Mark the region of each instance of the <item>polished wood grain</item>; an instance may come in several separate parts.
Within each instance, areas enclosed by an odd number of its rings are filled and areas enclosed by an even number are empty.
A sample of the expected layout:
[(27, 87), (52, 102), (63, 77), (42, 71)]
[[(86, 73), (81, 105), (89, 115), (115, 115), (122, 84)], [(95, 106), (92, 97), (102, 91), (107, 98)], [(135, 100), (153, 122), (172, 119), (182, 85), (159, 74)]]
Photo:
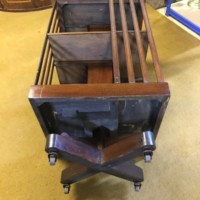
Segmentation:
[(30, 98), (62, 98), (83, 97), (81, 98), (90, 97), (122, 97), (127, 98), (132, 96), (134, 97), (139, 96), (143, 96), (145, 99), (145, 96), (158, 95), (162, 95), (169, 96), (170, 93), (168, 83), (137, 83), (133, 84), (121, 84), (117, 85), (113, 84), (72, 84), (66, 85), (36, 86), (32, 86), (30, 90), (29, 97)]
[(158, 55), (157, 50), (154, 39), (151, 28), (147, 12), (145, 4), (145, 1), (144, 0), (140, 0), (141, 8), (143, 14), (144, 22), (147, 32), (148, 39), (151, 52), (153, 61), (156, 74), (157, 79), (159, 82), (163, 82), (164, 80), (161, 70), (160, 63)]
[(128, 79), (130, 83), (134, 83), (135, 82), (135, 78), (133, 66), (133, 59), (131, 54), (130, 43), (128, 32), (127, 23), (126, 17), (124, 4), (124, 0), (119, 0), (120, 10), (121, 19), (123, 34), (124, 45), (125, 51), (126, 63), (127, 67)]
[(120, 72), (119, 57), (117, 41), (116, 22), (115, 24), (115, 20), (116, 21), (115, 17), (114, 4), (113, 0), (109, 0), (110, 19), (111, 33), (112, 46), (113, 66), (114, 82), (116, 83), (120, 83), (121, 81), (120, 76)]
[(103, 83), (113, 83), (113, 69), (111, 65), (110, 66), (106, 66), (96, 65), (97, 66), (90, 64), (92, 65), (88, 65), (88, 78), (87, 82), (88, 84)]
[(143, 45), (140, 29), (137, 17), (135, 5), (135, 1), (134, 0), (130, 0), (130, 5), (132, 16), (133, 23), (135, 34), (135, 36), (137, 44), (138, 50), (138, 54), (140, 62), (141, 68), (142, 73), (144, 82), (148, 82), (149, 81), (149, 77), (148, 70), (145, 57), (146, 57), (145, 54), (144, 50)]

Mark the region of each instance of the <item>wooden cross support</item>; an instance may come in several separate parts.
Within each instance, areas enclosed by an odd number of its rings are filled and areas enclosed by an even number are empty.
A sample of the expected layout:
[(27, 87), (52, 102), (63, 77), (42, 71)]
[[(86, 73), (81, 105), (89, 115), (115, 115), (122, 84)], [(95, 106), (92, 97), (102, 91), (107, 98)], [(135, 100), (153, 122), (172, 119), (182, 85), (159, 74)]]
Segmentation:
[(99, 172), (103, 172), (112, 175), (131, 181), (135, 183), (139, 183), (143, 181), (143, 171), (138, 167), (134, 165), (134, 159), (140, 157), (144, 156), (144, 152), (151, 151), (155, 150), (155, 145), (153, 133), (148, 131), (142, 133), (140, 132), (135, 133), (124, 138), (119, 139), (113, 143), (109, 144), (112, 141), (107, 140), (104, 148), (100, 149), (100, 150), (92, 144), (85, 143), (84, 141), (78, 140), (70, 136), (66, 133), (62, 133), (61, 135), (55, 134), (50, 134), (47, 138), (46, 150), (50, 155), (54, 154), (62, 157), (72, 162), (69, 167), (62, 172), (61, 184), (65, 185), (69, 185), (79, 181), (90, 176), (94, 175)]

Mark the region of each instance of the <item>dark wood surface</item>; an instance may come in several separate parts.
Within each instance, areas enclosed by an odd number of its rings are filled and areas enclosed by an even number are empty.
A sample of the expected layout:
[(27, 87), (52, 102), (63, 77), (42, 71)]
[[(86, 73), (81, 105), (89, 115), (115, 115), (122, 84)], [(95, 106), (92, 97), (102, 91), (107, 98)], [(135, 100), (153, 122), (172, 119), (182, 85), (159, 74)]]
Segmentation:
[[(48, 152), (52, 147), (57, 149), (62, 156), (66, 159), (79, 164), (71, 164), (70, 167), (63, 171), (62, 176), (61, 182), (64, 184), (70, 184), (95, 174), (99, 172), (104, 172), (127, 180), (140, 182), (143, 181), (143, 174), (141, 169), (133, 164), (129, 159), (134, 158), (143, 154), (142, 149), (142, 134), (138, 132), (134, 134), (107, 147), (101, 150), (99, 150), (92, 145), (92, 146), (85, 143), (77, 140), (65, 133), (61, 135), (52, 134), (47, 137), (46, 151)], [(52, 138), (54, 138), (56, 142), (52, 145), (51, 142)], [(80, 166), (84, 165), (85, 167)]]
[[(109, 8), (109, 0), (100, 0), (92, 1), (94, 0), (89, 0), (77, 1), (79, 0), (71, 1), (71, 0), (66, 2), (61, 0), (58, 0), (57, 7), (59, 11), (60, 15), (59, 16), (60, 22), (60, 26), (63, 32), (64, 31), (82, 31), (87, 30), (87, 28), (91, 25), (110, 25)], [(122, 29), (119, 10), (119, 6), (118, 1), (114, 1), (116, 24), (117, 30), (121, 30)], [(129, 8), (127, 0), (125, 0), (125, 5), (127, 21), (129, 29), (132, 29), (131, 16), (130, 8)], [(138, 1), (134, 1), (136, 2), (138, 8)]]
[(149, 128), (154, 131), (155, 136), (156, 136), (170, 95), (169, 88), (167, 83), (154, 83), (114, 84), (102, 84), (77, 84), (42, 86), (32, 86), (29, 96), (30, 101), (46, 135), (50, 134), (51, 132), (62, 133), (62, 131), (66, 130), (74, 135), (82, 137), (88, 136), (91, 137), (95, 129), (102, 125), (109, 129), (110, 129), (110, 134), (122, 134), (127, 132), (131, 132), (139, 128), (144, 129)]
[(154, 95), (159, 97), (159, 95), (169, 96), (170, 92), (169, 93), (169, 88), (167, 83), (136, 83), (134, 84), (121, 84), (117, 85), (113, 84), (76, 84), (62, 85), (40, 86), (32, 86), (30, 90), (29, 97), (30, 99), (39, 98), (73, 98), (78, 97), (82, 98), (89, 97), (130, 97), (145, 96), (143, 97)]
[(69, 97), (67, 98), (86, 97), (118, 97), (141, 96), (145, 96), (162, 95), (169, 96), (170, 92), (169, 93), (169, 88), (167, 83), (137, 83), (133, 84), (122, 84), (118, 85), (110, 84), (89, 84), (85, 85), (80, 84), (62, 85), (40, 86), (32, 86), (30, 90), (29, 97), (30, 98), (64, 98)]
[[(58, 74), (61, 79), (61, 83), (86, 83), (86, 77), (82, 75), (84, 74), (88, 64), (91, 66), (91, 63), (97, 64), (103, 63), (107, 66), (106, 62), (111, 62), (113, 59), (112, 53), (112, 49), (111, 32), (78, 32), (74, 33), (68, 32), (69, 33), (64, 33), (50, 34), (48, 35), (53, 54), (54, 60), (58, 70)], [(121, 31), (116, 33), (117, 41), (116, 40), (119, 51), (118, 51), (121, 79), (125, 83), (128, 79), (126, 67), (126, 54), (125, 50), (123, 46), (123, 36)], [(133, 64), (131, 67), (135, 66), (134, 69), (135, 75), (135, 79), (143, 79), (143, 78), (140, 66), (139, 68), (140, 62), (138, 58), (137, 45), (135, 40), (135, 36), (134, 32), (130, 31), (129, 36), (131, 53), (133, 60)], [(145, 56), (147, 52), (147, 40), (146, 33), (142, 31), (141, 35), (142, 41), (142, 47), (144, 51)], [(119, 83), (120, 77), (118, 73), (114, 74), (114, 78), (117, 77)], [(68, 80), (71, 79), (71, 82)]]

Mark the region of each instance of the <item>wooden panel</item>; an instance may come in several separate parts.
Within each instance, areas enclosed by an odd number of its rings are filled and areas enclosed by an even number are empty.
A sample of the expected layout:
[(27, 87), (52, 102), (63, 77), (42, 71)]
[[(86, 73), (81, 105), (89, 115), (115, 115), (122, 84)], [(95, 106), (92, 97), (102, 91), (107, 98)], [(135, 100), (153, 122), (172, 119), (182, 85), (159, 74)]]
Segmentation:
[(55, 63), (58, 76), (59, 80), (61, 84), (72, 83), (70, 84), (83, 83), (87, 83), (87, 65), (80, 63), (71, 63), (61, 62), (57, 62)]
[(94, 83), (113, 83), (113, 73), (112, 66), (103, 66), (99, 65), (93, 66), (94, 65), (89, 65), (88, 68), (88, 81), (87, 81), (89, 84)]
[[(90, 62), (111, 61), (112, 59), (111, 36), (111, 32), (77, 32), (75, 33), (66, 33), (48, 34), (52, 51), (53, 51), (54, 59), (56, 61), (81, 62), (88, 61), (84, 63)], [(123, 43), (122, 32), (117, 32), (118, 45), (120, 61), (120, 65), (122, 65), (126, 62), (124, 58), (125, 54), (124, 52)], [(134, 56), (134, 61), (136, 66), (139, 65), (139, 62), (137, 54), (137, 46), (135, 40), (135, 36), (134, 32), (129, 32), (129, 36), (131, 41), (132, 56)], [(143, 46), (145, 50), (145, 55), (147, 51), (146, 32), (141, 32), (142, 39), (143, 43)]]
[(112, 54), (110, 46), (110, 34), (106, 33), (92, 33), (68, 34), (64, 33), (66, 34), (48, 34), (48, 35), (53, 53), (55, 62), (56, 61), (92, 61), (111, 60), (112, 58)]
[[(110, 24), (109, 9), (109, 3), (105, 4), (99, 3), (101, 4), (93, 4), (87, 5), (89, 4), (77, 5), (72, 5), (68, 4), (65, 6), (63, 8), (64, 17), (65, 21), (64, 20), (66, 31), (68, 31), (68, 28), (72, 28), (70, 30), (74, 27), (78, 28), (79, 27), (86, 27), (89, 25), (108, 25)], [(118, 30), (121, 30), (121, 24), (119, 12), (119, 7), (116, 3), (115, 5), (116, 25)], [(128, 19), (127, 22), (128, 22), (128, 26), (130, 30), (133, 30), (133, 27), (131, 21), (130, 9), (128, 5), (125, 5), (126, 9), (126, 15)]]
[[(58, 2), (57, 7), (60, 12), (59, 18), (60, 20), (60, 26), (63, 27), (63, 31), (87, 31), (88, 26), (91, 25), (106, 25), (110, 26), (109, 13), (109, 0), (84, 0), (80, 1), (76, 0), (70, 0), (66, 2), (61, 0), (56, 1)], [(128, 6), (129, 1), (125, 0), (125, 6), (127, 19), (129, 30), (133, 30), (133, 27), (131, 19), (131, 13), (129, 5)], [(117, 2), (114, 6), (115, 8), (116, 22), (117, 30), (121, 30), (121, 21), (119, 12), (119, 8), (118, 1), (114, 1)], [(139, 6), (138, 1), (135, 1), (137, 7)]]
[[(77, 137), (92, 137), (93, 131), (102, 126), (108, 129), (111, 135), (118, 134), (130, 133), (140, 127), (144, 128), (148, 127), (152, 130), (160, 124), (159, 120), (156, 120), (160, 110), (163, 112), (165, 111), (161, 107), (163, 103), (164, 107), (169, 95), (169, 89), (166, 83), (159, 84), (155, 83), (149, 83), (147, 84), (139, 83), (133, 84), (94, 84), (76, 85), (42, 86), (36, 86), (32, 87), (32, 91), (30, 93), (29, 98), (35, 101), (38, 106), (42, 116), (43, 116), (47, 129), (50, 134), (53, 131), (57, 133), (61, 133), (65, 131)], [(50, 123), (52, 126), (47, 127)]]
[[(59, 77), (63, 77), (63, 79), (59, 81), (62, 83), (84, 83), (87, 82), (85, 77), (79, 77), (75, 76), (67, 77), (69, 76), (66, 72), (66, 68), (70, 67), (71, 74), (75, 74), (75, 71), (78, 71), (78, 74), (83, 74), (86, 69), (79, 68), (80, 64), (87, 65), (93, 63), (98, 64), (107, 62), (113, 59), (112, 55), (111, 34), (110, 32), (100, 32), (86, 33), (80, 32), (82, 33), (68, 33), (50, 34), (48, 35), (53, 53), (55, 64), (59, 69), (58, 72)], [(122, 82), (127, 82), (127, 75), (126, 64), (125, 53), (123, 45), (123, 41), (122, 32), (117, 32), (117, 42), (119, 53), (120, 70)], [(137, 46), (136, 44), (134, 32), (129, 32), (130, 41), (133, 60), (135, 75), (136, 80), (141, 78), (142, 76), (138, 54)], [(146, 55), (148, 45), (146, 41), (146, 32), (141, 33), (142, 38), (144, 51)], [(62, 62), (62, 66), (60, 68), (60, 64), (58, 64)], [(77, 62), (79, 64), (73, 64)], [(69, 81), (71, 78), (72, 82)], [(78, 80), (83, 80), (80, 82)]]

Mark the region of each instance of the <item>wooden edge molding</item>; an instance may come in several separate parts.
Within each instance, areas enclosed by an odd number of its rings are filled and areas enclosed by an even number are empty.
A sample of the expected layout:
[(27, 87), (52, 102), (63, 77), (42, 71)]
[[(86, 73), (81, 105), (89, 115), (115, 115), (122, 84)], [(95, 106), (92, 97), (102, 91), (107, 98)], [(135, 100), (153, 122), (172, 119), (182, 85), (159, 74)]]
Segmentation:
[(40, 98), (40, 99), (47, 98), (91, 98), (98, 97), (102, 98), (107, 97), (121, 97), (149, 96), (170, 96), (170, 93), (168, 83), (164, 82), (160, 83), (145, 83), (123, 84), (74, 84), (66, 85), (68, 84), (58, 85), (36, 85), (31, 87), (29, 94), (29, 99), (33, 99)]

